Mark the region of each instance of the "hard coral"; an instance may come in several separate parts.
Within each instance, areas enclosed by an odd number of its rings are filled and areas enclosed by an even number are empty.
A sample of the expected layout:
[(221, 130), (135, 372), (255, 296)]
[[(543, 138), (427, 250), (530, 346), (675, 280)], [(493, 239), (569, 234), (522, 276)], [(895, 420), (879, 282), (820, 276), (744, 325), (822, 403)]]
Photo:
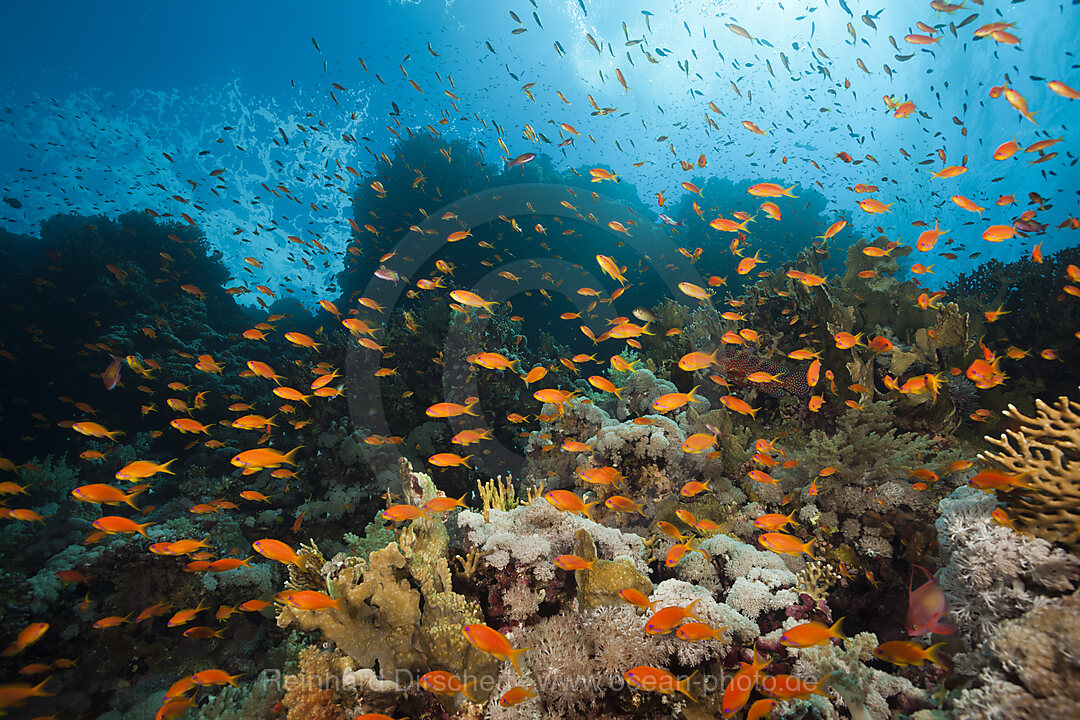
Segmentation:
[(1027, 417), (1011, 404), (1003, 414), (1020, 423), (1020, 430), (1007, 429), (999, 438), (985, 437), (986, 441), (1000, 448), (1002, 452), (984, 453), (986, 457), (999, 463), (1012, 473), (1027, 474), (1024, 481), (1028, 488), (1017, 488), (1001, 492), (999, 496), (1009, 507), (1008, 513), (1019, 531), (1062, 545), (1074, 553), (1080, 554), (1080, 450), (1080, 404), (1062, 395), (1053, 407), (1040, 400), (1035, 401), (1036, 417)]
[(299, 656), (300, 672), (296, 675), (285, 676), (287, 690), (283, 699), (283, 705), (288, 709), (287, 716), (288, 720), (343, 720), (348, 716), (343, 707), (336, 702), (336, 693), (331, 682), (332, 672), (328, 655), (313, 647), (309, 647), (301, 651)]
[(286, 605), (281, 608), (277, 621), (279, 627), (294, 626), (306, 631), (317, 630), (364, 666), (373, 667), (377, 661), (384, 678), (392, 678), (398, 669), (418, 669), (423, 661), (414, 646), (414, 635), (420, 620), (420, 593), (409, 584), (405, 557), (395, 542), (384, 548), (371, 554), (368, 563), (342, 567), (328, 579), (344, 602), (345, 610), (301, 611)]

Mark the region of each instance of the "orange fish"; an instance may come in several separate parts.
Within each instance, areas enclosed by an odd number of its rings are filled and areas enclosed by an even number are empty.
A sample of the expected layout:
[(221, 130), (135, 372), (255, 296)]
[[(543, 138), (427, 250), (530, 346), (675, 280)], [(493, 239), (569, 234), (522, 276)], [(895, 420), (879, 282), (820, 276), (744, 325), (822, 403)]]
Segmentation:
[(828, 676), (822, 678), (815, 683), (809, 683), (791, 675), (778, 675), (774, 676), (766, 676), (759, 678), (758, 688), (764, 693), (778, 699), (785, 699), (804, 698), (812, 694), (816, 694), (828, 697), (827, 693), (821, 689), (822, 685), (828, 681)]
[(319, 591), (298, 591), (284, 594), (284, 601), (293, 608), (306, 611), (314, 611), (332, 608), (344, 613), (343, 598), (334, 599)]
[(466, 638), (474, 647), (499, 659), (508, 660), (520, 676), (521, 672), (517, 662), (519, 655), (533, 648), (513, 648), (504, 635), (486, 625), (478, 624), (462, 626), (462, 632)]
[(699, 386), (696, 386), (686, 393), (670, 393), (662, 395), (652, 403), (652, 408), (660, 412), (668, 412), (684, 406), (689, 402), (700, 403), (693, 396)]
[(665, 634), (672, 631), (675, 627), (685, 619), (690, 618), (702, 620), (696, 613), (695, 606), (700, 600), (695, 600), (686, 606), (668, 606), (654, 613), (646, 623), (645, 632), (651, 635)]
[(741, 414), (748, 415), (756, 419), (756, 413), (761, 408), (754, 408), (744, 401), (734, 396), (728, 395), (720, 398), (721, 403), (730, 410)]
[(143, 486), (128, 494), (112, 486), (101, 483), (81, 486), (72, 490), (71, 493), (78, 501), (97, 504), (114, 505), (125, 503), (136, 510), (140, 509), (134, 503), (134, 499), (149, 487)]
[(828, 645), (833, 638), (840, 639), (846, 639), (841, 630), (840, 626), (844, 618), (840, 618), (830, 627), (818, 622), (809, 622), (792, 627), (783, 634), (780, 639), (781, 644), (786, 646), (802, 648), (818, 645)]
[(814, 557), (810, 551), (811, 547), (815, 541), (812, 539), (804, 544), (798, 541), (800, 540), (793, 536), (777, 532), (771, 532), (761, 535), (758, 539), (759, 543), (764, 547), (774, 552), (796, 556), (802, 553), (806, 554), (812, 558)]
[(203, 686), (228, 684), (238, 688), (236, 680), (244, 675), (243, 674), (229, 675), (226, 671), (218, 669), (211, 669), (198, 672), (191, 676), (192, 681), (197, 685)]
[(48, 630), (50, 626), (48, 623), (40, 622), (35, 623), (30, 623), (19, 632), (14, 642), (3, 651), (2, 655), (9, 656), (17, 654), (21, 652), (38, 641)]
[(432, 671), (423, 675), (418, 682), (420, 687), (433, 693), (453, 696), (460, 693), (473, 702), (478, 702), (469, 693), (469, 687), (475, 683), (475, 678), (464, 683), (455, 675), (447, 671)]
[[(538, 697), (534, 687), (528, 687), (514, 686), (504, 693), (498, 700), (499, 704), (504, 707), (511, 707), (520, 703), (529, 698)], [(360, 716), (354, 720), (363, 720), (364, 716)]]
[(154, 523), (137, 524), (135, 521), (128, 518), (117, 516), (107, 516), (98, 519), (92, 523), (94, 527), (108, 534), (116, 534), (137, 533), (149, 539), (145, 529)]
[(302, 568), (304, 564), (302, 560), (292, 548), (284, 542), (274, 539), (263, 539), (253, 542), (253, 548), (260, 554), (269, 559), (288, 564), (295, 565)]
[(552, 505), (560, 510), (573, 513), (580, 513), (593, 520), (588, 510), (597, 504), (599, 501), (587, 504), (575, 493), (568, 490), (553, 490), (544, 494), (545, 499)]
[(740, 662), (739, 669), (726, 687), (721, 702), (721, 708), (726, 718), (734, 715), (745, 705), (749, 698), (751, 692), (761, 676), (761, 671), (770, 663), (769, 659), (758, 654), (755, 641), (752, 663)]
[(937, 649), (941, 647), (946, 643), (938, 643), (925, 648), (913, 641), (899, 640), (882, 643), (875, 648), (873, 652), (877, 658), (902, 666), (920, 666), (928, 660), (941, 667), (946, 667), (937, 656)]
[(780, 530), (789, 523), (795, 525), (799, 524), (792, 518), (796, 511), (793, 509), (787, 516), (778, 513), (768, 514), (760, 516), (754, 520), (754, 526), (772, 532)]
[(728, 628), (724, 627), (714, 628), (706, 623), (696, 622), (689, 622), (680, 625), (676, 631), (676, 636), (683, 640), (690, 642), (696, 642), (705, 639), (714, 639), (723, 642), (722, 632)]
[(696, 699), (689, 691), (689, 683), (694, 674), (681, 680), (669, 671), (651, 666), (637, 666), (627, 671), (624, 676), (628, 684), (641, 690), (671, 695), (677, 692), (686, 696), (696, 703)]
[(129, 463), (117, 472), (115, 476), (117, 479), (126, 480), (144, 479), (162, 472), (169, 474), (176, 474), (167, 468), (176, 460), (175, 458), (162, 464), (158, 464), (151, 461), (136, 461)]
[(647, 596), (635, 589), (631, 588), (627, 588), (619, 591), (619, 596), (622, 597), (625, 601), (645, 610), (652, 612), (656, 603), (649, 600)]

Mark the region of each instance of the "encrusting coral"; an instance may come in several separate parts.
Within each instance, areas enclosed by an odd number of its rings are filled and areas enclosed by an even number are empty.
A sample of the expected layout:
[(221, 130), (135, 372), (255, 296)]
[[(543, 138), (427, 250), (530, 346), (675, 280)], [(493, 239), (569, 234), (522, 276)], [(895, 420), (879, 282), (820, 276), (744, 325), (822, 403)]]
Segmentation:
[(1008, 512), (1017, 530), (1063, 546), (1080, 555), (1080, 434), (1080, 404), (1062, 395), (1053, 407), (1039, 399), (1035, 401), (1036, 417), (1027, 417), (1011, 404), (1002, 414), (1020, 423), (1019, 430), (1008, 429), (998, 438), (987, 436), (986, 441), (1000, 448), (1000, 452), (986, 452), (984, 456), (1002, 465), (1010, 473), (1023, 474), (1023, 486), (1000, 492), (999, 496), (1008, 506)]

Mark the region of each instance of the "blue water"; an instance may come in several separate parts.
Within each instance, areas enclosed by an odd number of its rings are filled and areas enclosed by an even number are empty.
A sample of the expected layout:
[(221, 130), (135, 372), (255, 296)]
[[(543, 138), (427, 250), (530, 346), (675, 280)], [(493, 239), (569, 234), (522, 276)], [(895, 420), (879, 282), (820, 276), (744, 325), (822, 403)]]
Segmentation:
[[(337, 3), (315, 10), (309, 4), (205, 3), (117, 3), (98, 8), (72, 3), (46, 15), (34, 4), (9, 7), (0, 34), (0, 57), (6, 71), (0, 83), (0, 189), (23, 206), (0, 205), (0, 225), (26, 234), (55, 212), (115, 215), (130, 209), (191, 215), (237, 273), (249, 249), (234, 236), (277, 223), (261, 240), (284, 250), (287, 236), (316, 237), (332, 251), (329, 265), (308, 269), (267, 252), (265, 282), (277, 292), (289, 287), (307, 306), (334, 289), (332, 278), (347, 240), (351, 165), (366, 176), (376, 172), (377, 155), (392, 148), (392, 121), (475, 143), (495, 171), (501, 162), (496, 122), (511, 153), (543, 152), (559, 167), (602, 165), (634, 183), (642, 201), (658, 210), (653, 193), (664, 191), (671, 207), (683, 193), (680, 181), (714, 175), (748, 181), (770, 177), (823, 192), (830, 218), (847, 218), (858, 238), (879, 236), (911, 245), (919, 231), (910, 222), (939, 220), (959, 249), (957, 262), (931, 257), (939, 283), (987, 257), (1025, 257), (1039, 239), (1045, 254), (1070, 244), (1071, 232), (1053, 229), (1075, 209), (1076, 149), (1067, 127), (1072, 102), (1049, 91), (1047, 79), (1080, 85), (1073, 45), (1077, 18), (1074, 5), (988, 4), (946, 14), (894, 4), (881, 7), (850, 3), (851, 17), (837, 4), (676, 3), (673, 7), (589, 2), (488, 4), (455, 0), (443, 3)], [(1027, 205), (1029, 191), (1054, 200), (1054, 209), (1037, 219), (1051, 224), (1046, 237), (991, 245), (978, 238), (984, 225), (1011, 222)], [(1064, 137), (1055, 159), (1036, 166), (1024, 152), (1003, 163), (989, 157), (996, 146), (1015, 136), (1023, 146), (1045, 137)], [(988, 91), (1007, 77), (1037, 113), (1038, 128)], [(1018, 47), (971, 37), (976, 26), (998, 20), (1017, 23)], [(855, 183), (876, 184), (882, 202), (896, 202), (890, 215), (867, 215), (856, 206)], [(944, 32), (938, 44), (923, 47), (904, 42), (920, 20)], [(894, 119), (881, 98), (912, 99), (919, 111), (906, 119)], [(941, 149), (947, 163), (971, 168), (957, 179), (931, 179)], [(948, 201), (959, 193), (988, 208), (981, 219)], [(575, 145), (556, 150), (562, 121), (582, 132)], [(708, 166), (687, 174), (678, 165), (704, 154)], [(592, 117), (587, 95), (617, 112)], [(527, 124), (554, 142), (533, 142), (522, 135)], [(272, 196), (262, 186), (286, 186), (293, 199)], [(1014, 193), (1019, 205), (999, 209), (994, 201)], [(725, 26), (735, 22), (757, 39), (748, 41)], [(216, 168), (225, 170), (218, 195), (211, 193)], [(980, 18), (951, 34), (971, 10)], [(764, 137), (744, 129), (744, 119), (766, 130)], [(618, 68), (626, 77), (628, 92), (614, 78)], [(586, 32), (602, 44), (600, 54), (589, 44)], [(371, 139), (353, 145), (342, 134)], [(844, 151), (859, 165), (835, 158)]]

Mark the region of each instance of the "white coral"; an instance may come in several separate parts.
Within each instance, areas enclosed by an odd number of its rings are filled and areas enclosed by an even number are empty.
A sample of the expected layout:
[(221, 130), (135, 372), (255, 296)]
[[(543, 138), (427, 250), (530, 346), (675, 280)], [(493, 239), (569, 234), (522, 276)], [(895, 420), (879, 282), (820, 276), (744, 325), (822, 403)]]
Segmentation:
[[(839, 694), (854, 720), (887, 720), (892, 716), (887, 699), (899, 693), (925, 697), (924, 693), (903, 677), (869, 667), (864, 663), (874, 658), (873, 650), (878, 644), (878, 638), (872, 633), (864, 632), (845, 640), (843, 647), (837, 645), (815, 646), (789, 652), (799, 655), (792, 669), (792, 674), (814, 680), (829, 675), (827, 686)], [(813, 697), (814, 704), (822, 710), (827, 718), (834, 719), (839, 717), (835, 709), (818, 697)]]
[(631, 558), (639, 572), (648, 574), (644, 546), (640, 536), (596, 523), (586, 518), (558, 510), (544, 499), (537, 499), (532, 504), (519, 506), (510, 511), (490, 510), (486, 523), (482, 514), (470, 511), (461, 511), (458, 516), (459, 527), (467, 528), (467, 538), (482, 551), (491, 552), (486, 561), (498, 569), (503, 569), (512, 557), (523, 567), (533, 567), (535, 572), (552, 571), (551, 560), (557, 555), (571, 552), (577, 529), (585, 528), (596, 542), (599, 558), (608, 559), (622, 555)]
[(940, 516), (936, 522), (937, 535), (944, 564), (938, 574), (938, 580), (952, 606), (961, 631), (968, 633), (974, 645), (986, 638), (1001, 620), (1017, 617), (1030, 608), (1038, 595), (1035, 586), (1056, 593), (1073, 591), (1080, 582), (1080, 559), (1041, 539), (1028, 538), (998, 524), (989, 516), (997, 504), (995, 495), (965, 487), (958, 489), (939, 503)]

